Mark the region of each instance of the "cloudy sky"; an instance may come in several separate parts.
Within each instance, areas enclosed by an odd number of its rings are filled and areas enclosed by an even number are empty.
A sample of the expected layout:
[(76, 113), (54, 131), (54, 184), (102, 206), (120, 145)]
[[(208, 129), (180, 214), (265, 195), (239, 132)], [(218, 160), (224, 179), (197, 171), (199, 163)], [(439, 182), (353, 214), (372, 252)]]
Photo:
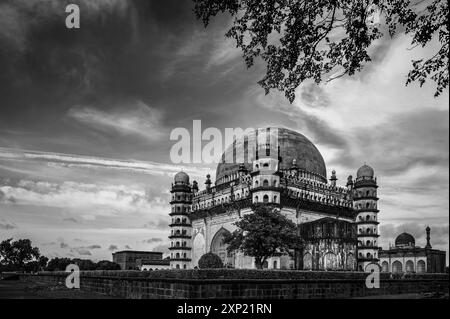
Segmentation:
[(169, 154), (174, 142), (168, 139), (173, 128), (182, 127), (192, 130), (192, 120), (201, 120), (203, 128), (281, 126), (297, 130), (313, 141), (324, 156), (328, 171), (335, 169), (341, 184), (365, 162), (374, 167), (379, 181), (381, 243), (385, 248), (402, 231), (411, 232), (422, 247), (425, 243), (425, 226), (432, 227), (432, 247), (448, 250), (449, 228), (449, 120), (448, 89), (438, 98), (433, 98), (434, 86), (404, 85), (411, 60), (420, 56), (431, 56), (436, 49), (434, 42), (429, 48), (409, 50), (410, 39), (403, 36), (378, 40), (372, 49), (373, 62), (353, 78), (343, 78), (318, 86), (307, 82), (298, 89), (296, 101), (291, 105), (278, 93), (267, 94), (256, 83), (263, 75), (265, 66), (258, 62), (252, 70), (246, 68), (234, 43), (223, 36), (230, 24), (228, 16), (220, 16), (206, 29), (194, 18), (191, 1), (72, 0), (81, 7), (81, 30), (65, 29), (65, 0), (2, 0), (0, 7), (0, 238), (29, 238), (48, 256), (84, 257), (94, 259), (110, 259), (112, 251), (125, 248), (166, 251), (168, 240), (169, 187), (174, 173), (183, 168), (202, 184), (207, 173), (214, 175), (214, 166), (201, 164), (180, 166), (172, 163)]

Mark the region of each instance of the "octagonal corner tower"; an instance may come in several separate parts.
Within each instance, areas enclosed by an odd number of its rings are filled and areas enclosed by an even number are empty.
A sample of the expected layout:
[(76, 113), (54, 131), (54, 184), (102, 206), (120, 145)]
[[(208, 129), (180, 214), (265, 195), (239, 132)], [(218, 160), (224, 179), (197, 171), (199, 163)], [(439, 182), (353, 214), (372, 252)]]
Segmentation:
[[(314, 174), (322, 182), (327, 183), (327, 176), (325, 163), (321, 154), (314, 144), (305, 136), (295, 131), (285, 128), (280, 128), (269, 127), (257, 130), (258, 131), (265, 130), (276, 131), (278, 148), (279, 166), (280, 169), (289, 169), (294, 162), (299, 169)], [(241, 146), (244, 151), (244, 158), (249, 159), (249, 145), (254, 145), (258, 144), (256, 129), (247, 134), (240, 141), (236, 141), (226, 149), (222, 157), (222, 161), (218, 164), (216, 172), (216, 185), (220, 185), (231, 175), (238, 172), (240, 166), (244, 164), (246, 169), (251, 170), (252, 164), (250, 160), (247, 160), (243, 163), (238, 161), (228, 162), (224, 162), (224, 158), (228, 155), (234, 158), (232, 154), (236, 154), (236, 150)]]

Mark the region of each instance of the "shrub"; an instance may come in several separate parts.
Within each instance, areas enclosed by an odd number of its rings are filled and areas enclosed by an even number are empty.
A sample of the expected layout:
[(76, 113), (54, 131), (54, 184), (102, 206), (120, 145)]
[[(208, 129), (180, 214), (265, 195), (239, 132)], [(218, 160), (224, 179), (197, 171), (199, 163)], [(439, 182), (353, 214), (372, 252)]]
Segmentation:
[(213, 253), (205, 253), (199, 260), (198, 265), (200, 269), (213, 268), (223, 268), (223, 264), (221, 258), (217, 255)]

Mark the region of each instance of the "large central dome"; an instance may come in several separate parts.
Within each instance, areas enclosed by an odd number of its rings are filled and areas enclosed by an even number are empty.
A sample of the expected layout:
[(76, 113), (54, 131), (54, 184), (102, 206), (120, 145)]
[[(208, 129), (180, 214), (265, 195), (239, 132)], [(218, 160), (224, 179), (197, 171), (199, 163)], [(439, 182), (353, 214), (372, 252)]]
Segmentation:
[[(302, 170), (318, 175), (326, 183), (326, 168), (323, 157), (313, 143), (303, 135), (295, 131), (283, 128), (277, 128), (278, 132), (278, 145), (280, 150), (281, 162), (278, 169), (287, 169), (291, 167), (294, 159), (295, 159), (297, 167)], [(216, 172), (216, 183), (221, 184), (224, 178), (238, 172), (241, 163), (224, 163), (222, 162), (218, 164)], [(244, 148), (245, 158), (247, 158), (247, 145), (251, 143), (256, 143), (254, 133), (247, 134), (248, 143)], [(236, 149), (240, 146), (235, 144), (227, 148), (223, 156), (224, 159), (226, 154), (236, 154)], [(253, 164), (249, 163), (245, 163), (246, 170), (251, 170)], [(271, 126), (271, 133), (274, 129)]]

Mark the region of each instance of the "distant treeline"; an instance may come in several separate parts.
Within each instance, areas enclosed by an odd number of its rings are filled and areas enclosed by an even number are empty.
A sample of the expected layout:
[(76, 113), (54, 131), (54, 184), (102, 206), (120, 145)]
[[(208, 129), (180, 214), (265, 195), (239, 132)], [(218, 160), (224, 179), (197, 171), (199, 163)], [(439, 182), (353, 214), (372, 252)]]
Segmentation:
[(50, 260), (47, 257), (40, 254), (39, 248), (33, 247), (31, 241), (28, 239), (21, 239), (14, 242), (12, 238), (2, 241), (0, 244), (0, 272), (11, 271), (29, 272), (48, 271), (64, 271), (69, 264), (75, 264), (79, 266), (80, 270), (120, 270), (120, 266), (113, 262), (105, 260), (103, 261), (95, 262), (86, 259), (54, 258)]

